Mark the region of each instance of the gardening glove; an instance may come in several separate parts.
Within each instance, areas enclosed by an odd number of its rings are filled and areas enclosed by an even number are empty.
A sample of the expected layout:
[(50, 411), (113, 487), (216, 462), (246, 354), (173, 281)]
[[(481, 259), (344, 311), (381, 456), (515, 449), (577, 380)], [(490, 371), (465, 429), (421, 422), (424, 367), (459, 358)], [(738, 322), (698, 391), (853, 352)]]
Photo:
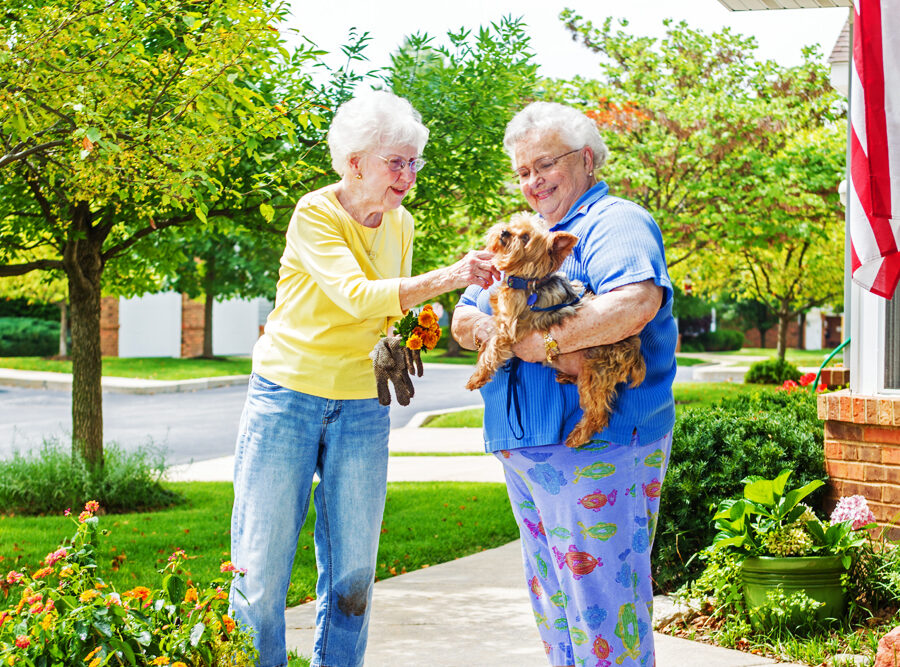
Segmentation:
[(391, 397), (388, 386), (388, 381), (392, 382), (398, 403), (403, 406), (408, 405), (414, 393), (414, 388), (408, 372), (406, 348), (402, 346), (399, 338), (393, 337), (387, 337), (379, 340), (369, 355), (372, 360), (376, 381), (379, 404), (386, 406), (391, 404)]
[(406, 366), (409, 372), (415, 371), (416, 376), (422, 377), (423, 373), (423, 368), (420, 351), (419, 349), (414, 350), (407, 347), (403, 347), (406, 359)]

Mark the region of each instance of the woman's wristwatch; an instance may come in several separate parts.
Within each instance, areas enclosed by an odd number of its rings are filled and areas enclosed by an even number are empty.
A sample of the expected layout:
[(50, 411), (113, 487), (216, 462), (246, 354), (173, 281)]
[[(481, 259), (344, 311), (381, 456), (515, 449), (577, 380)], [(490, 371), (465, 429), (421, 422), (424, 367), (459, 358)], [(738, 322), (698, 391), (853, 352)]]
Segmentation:
[(551, 364), (556, 360), (560, 353), (559, 347), (557, 342), (553, 337), (549, 330), (545, 332), (543, 337), (547, 364)]

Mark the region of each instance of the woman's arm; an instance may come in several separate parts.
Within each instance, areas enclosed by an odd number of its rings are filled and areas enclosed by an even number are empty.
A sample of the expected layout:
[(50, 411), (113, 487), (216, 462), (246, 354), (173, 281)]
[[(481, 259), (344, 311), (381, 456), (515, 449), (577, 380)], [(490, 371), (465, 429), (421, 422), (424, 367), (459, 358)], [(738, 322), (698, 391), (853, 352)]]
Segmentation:
[(468, 252), (463, 258), (450, 266), (434, 270), (417, 276), (400, 279), (399, 296), (401, 309), (405, 312), (415, 305), (449, 291), (475, 284), (487, 288), (495, 279), (499, 279), (499, 273), (491, 262), (492, 253), (482, 250)]
[(478, 310), (475, 306), (464, 305), (454, 308), (451, 326), (451, 334), (461, 347), (471, 350), (479, 349), (481, 345), (496, 333), (492, 316)]
[[(556, 368), (562, 363), (565, 367), (560, 369), (568, 372), (568, 359), (561, 359), (568, 353), (599, 345), (614, 343), (639, 333), (655, 316), (662, 304), (664, 292), (652, 279), (623, 286), (592, 298), (575, 316), (567, 318), (561, 323), (550, 328), (550, 334), (557, 343), (561, 356)], [(547, 354), (543, 332), (532, 332), (517, 343), (513, 349), (516, 355), (524, 361), (535, 362), (546, 361)]]

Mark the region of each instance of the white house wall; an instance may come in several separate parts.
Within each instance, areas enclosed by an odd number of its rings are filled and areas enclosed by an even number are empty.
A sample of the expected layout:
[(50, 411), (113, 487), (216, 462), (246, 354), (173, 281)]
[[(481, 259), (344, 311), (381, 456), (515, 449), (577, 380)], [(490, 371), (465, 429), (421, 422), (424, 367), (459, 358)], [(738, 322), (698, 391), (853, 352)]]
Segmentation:
[(805, 349), (810, 350), (822, 350), (824, 316), (820, 308), (813, 308), (806, 314), (805, 323)]
[(182, 298), (179, 293), (167, 292), (126, 299), (119, 298), (119, 321), (118, 344), (120, 357), (181, 357), (181, 324)]
[(259, 335), (259, 307), (258, 300), (243, 300), (236, 299), (222, 302), (213, 302), (213, 354), (221, 356), (230, 355), (249, 355)]

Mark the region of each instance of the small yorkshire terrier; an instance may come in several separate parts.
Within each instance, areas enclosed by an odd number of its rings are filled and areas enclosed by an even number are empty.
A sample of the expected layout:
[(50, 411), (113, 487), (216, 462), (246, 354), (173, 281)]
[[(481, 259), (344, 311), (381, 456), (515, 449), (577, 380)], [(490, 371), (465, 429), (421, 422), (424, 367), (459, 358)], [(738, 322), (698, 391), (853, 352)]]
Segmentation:
[[(585, 303), (581, 298), (585, 290), (580, 281), (571, 281), (562, 273), (557, 272), (578, 241), (578, 237), (566, 232), (549, 232), (532, 215), (521, 213), (513, 215), (508, 223), (497, 223), (487, 235), (487, 249), (494, 253), (493, 263), (504, 275), (503, 283), (490, 297), (497, 333), (481, 348), (475, 371), (465, 387), (470, 390), (478, 389), (488, 382), (500, 366), (513, 356), (512, 346), (533, 330), (546, 332), (550, 327), (575, 314)], [(607, 426), (611, 409), (617, 395), (616, 384), (630, 381), (630, 387), (638, 386), (644, 379), (646, 370), (638, 336), (634, 335), (616, 343), (584, 349), (584, 365), (577, 378), (557, 372), (557, 381), (565, 383), (577, 382), (583, 416), (567, 438), (566, 446), (579, 447), (588, 442), (593, 434)]]

